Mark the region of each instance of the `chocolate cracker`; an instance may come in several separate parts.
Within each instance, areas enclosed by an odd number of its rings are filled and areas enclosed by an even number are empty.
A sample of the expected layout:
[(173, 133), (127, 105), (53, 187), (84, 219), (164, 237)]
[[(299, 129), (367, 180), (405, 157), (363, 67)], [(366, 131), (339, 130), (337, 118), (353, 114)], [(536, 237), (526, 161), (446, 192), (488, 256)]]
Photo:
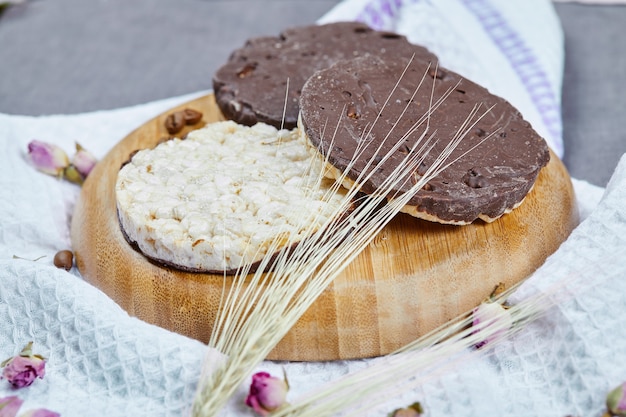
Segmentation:
[(215, 74), (213, 80), (213, 89), (218, 106), (226, 118), (250, 127), (260, 121), (280, 128), (293, 129), (297, 124), (299, 108), (298, 102), (303, 84), (315, 71), (328, 67), (338, 61), (368, 54), (375, 54), (386, 59), (391, 59), (398, 54), (402, 56), (414, 54), (425, 60), (436, 60), (435, 56), (423, 47), (411, 44), (404, 36), (389, 32), (375, 31), (364, 24), (356, 22), (341, 22), (332, 24), (297, 27), (286, 30), (275, 37), (262, 37), (251, 39), (241, 48), (234, 51), (228, 60)]
[[(372, 193), (412, 151), (420, 138), (424, 144), (432, 134), (429, 144), (434, 147), (426, 156), (423, 164), (405, 177), (407, 182), (394, 191), (406, 192), (425, 172), (452, 139), (460, 134), (463, 138), (448, 160), (453, 163), (429, 182), (410, 200), (411, 214), (444, 223), (465, 224), (480, 218), (491, 221), (517, 206), (531, 189), (541, 168), (549, 162), (549, 150), (545, 142), (515, 108), (505, 100), (490, 93), (484, 88), (447, 69), (437, 69), (428, 61), (407, 58), (388, 61), (371, 56), (340, 62), (327, 69), (316, 72), (303, 87), (300, 101), (302, 126), (311, 143), (327, 156), (329, 163), (342, 172), (346, 171), (351, 180), (359, 182), (359, 173), (374, 170), (373, 176), (361, 184), (363, 193)], [(480, 118), (475, 115), (468, 124), (466, 119), (477, 105)], [(400, 145), (386, 161), (381, 157), (396, 145)], [(363, 147), (363, 153), (350, 165), (358, 146)], [(435, 109), (434, 104), (441, 99), (440, 104)], [(433, 108), (430, 114), (431, 94)]]

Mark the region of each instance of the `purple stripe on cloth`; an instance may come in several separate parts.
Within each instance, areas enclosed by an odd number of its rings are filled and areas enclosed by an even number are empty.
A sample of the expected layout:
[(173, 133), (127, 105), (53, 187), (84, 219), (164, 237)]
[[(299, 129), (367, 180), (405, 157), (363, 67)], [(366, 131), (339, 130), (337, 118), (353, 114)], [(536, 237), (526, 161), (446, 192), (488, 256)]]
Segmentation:
[(468, 10), (473, 13), (481, 24), (483, 28), (510, 63), (520, 80), (527, 90), (534, 105), (539, 112), (553, 140), (554, 151), (559, 155), (563, 154), (561, 110), (559, 102), (554, 95), (552, 86), (544, 70), (530, 48), (526, 46), (523, 40), (515, 30), (510, 26), (506, 20), (488, 0), (461, 0)]
[(371, 27), (377, 30), (391, 30), (401, 7), (407, 3), (414, 3), (420, 0), (372, 0), (366, 5), (356, 18), (355, 20), (368, 24)]
[[(460, 0), (463, 5), (476, 17), (489, 37), (510, 63), (515, 72), (527, 91), (534, 106), (538, 111), (547, 130), (552, 139), (551, 144), (558, 155), (563, 155), (561, 109), (559, 102), (554, 95), (552, 86), (546, 74), (532, 50), (527, 46), (522, 38), (510, 25), (497, 9), (487, 0)], [(404, 5), (418, 3), (424, 0), (370, 0), (355, 19), (367, 24), (377, 30), (392, 30), (400, 10)]]

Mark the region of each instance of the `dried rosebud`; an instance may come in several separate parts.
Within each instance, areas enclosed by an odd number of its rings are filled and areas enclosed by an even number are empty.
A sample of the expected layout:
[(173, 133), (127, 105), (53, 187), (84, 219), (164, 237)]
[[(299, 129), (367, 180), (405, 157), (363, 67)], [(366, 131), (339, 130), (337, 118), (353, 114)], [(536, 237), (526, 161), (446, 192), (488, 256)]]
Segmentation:
[(289, 387), (285, 377), (284, 379), (273, 377), (267, 372), (258, 372), (252, 376), (252, 381), (249, 393), (246, 399), (246, 404), (256, 412), (262, 416), (267, 416), (271, 412), (282, 406), (286, 400), (286, 395)]
[(65, 168), (62, 175), (64, 179), (70, 182), (80, 185), (84, 182), (84, 178), (83, 177), (79, 172), (74, 165), (69, 165), (69, 166)]
[(55, 145), (35, 140), (33, 140), (28, 145), (28, 158), (31, 162), (38, 170), (47, 174), (59, 177), (69, 164), (69, 159), (66, 153), (60, 148)]
[(97, 162), (97, 160), (94, 155), (81, 146), (80, 144), (76, 143), (76, 152), (71, 161), (71, 163), (75, 168), (84, 180), (87, 177)]
[(23, 402), (24, 401), (16, 396), (7, 396), (9, 397), (0, 398), (0, 417), (16, 417), (17, 413)]
[(411, 405), (407, 407), (399, 409), (394, 410), (388, 417), (418, 417), (422, 416), (423, 412), (423, 408), (419, 402), (416, 402)]
[(472, 320), (473, 334), (487, 333), (487, 329), (494, 328), (499, 329), (494, 331), (489, 331), (490, 334), (485, 336), (482, 340), (475, 345), (478, 349), (489, 343), (491, 343), (503, 335), (508, 330), (512, 327), (513, 323), (511, 315), (507, 308), (498, 302), (493, 302), (487, 301), (482, 303), (472, 311)]
[(46, 409), (37, 409), (35, 410), (30, 410), (20, 415), (20, 417), (60, 417), (60, 414)]
[(606, 400), (606, 404), (609, 415), (613, 416), (617, 416), (621, 417), (626, 416), (626, 382), (625, 382), (613, 389), (607, 396)]
[(0, 366), (4, 368), (2, 378), (6, 379), (10, 383), (16, 388), (21, 388), (31, 385), (37, 377), (41, 379), (45, 376), (45, 358), (40, 355), (32, 354), (32, 346), (33, 342), (29, 342), (22, 350), (19, 355), (10, 358), (4, 361)]

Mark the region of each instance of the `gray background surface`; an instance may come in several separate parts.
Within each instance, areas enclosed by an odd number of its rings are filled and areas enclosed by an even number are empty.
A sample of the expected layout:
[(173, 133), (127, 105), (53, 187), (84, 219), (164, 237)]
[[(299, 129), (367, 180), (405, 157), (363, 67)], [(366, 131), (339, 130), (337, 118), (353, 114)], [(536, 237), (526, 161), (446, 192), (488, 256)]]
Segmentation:
[[(211, 76), (233, 49), (240, 46), (248, 37), (275, 34), (285, 27), (313, 23), (339, 0), (32, 0), (8, 9), (0, 18), (0, 113), (35, 115), (83, 112), (127, 106), (211, 88)], [(622, 154), (626, 153), (626, 94), (623, 90), (626, 79), (626, 6), (610, 6), (556, 3), (555, 7), (564, 28), (566, 53), (563, 94), (563, 114), (565, 150), (564, 162), (574, 177), (604, 186)]]

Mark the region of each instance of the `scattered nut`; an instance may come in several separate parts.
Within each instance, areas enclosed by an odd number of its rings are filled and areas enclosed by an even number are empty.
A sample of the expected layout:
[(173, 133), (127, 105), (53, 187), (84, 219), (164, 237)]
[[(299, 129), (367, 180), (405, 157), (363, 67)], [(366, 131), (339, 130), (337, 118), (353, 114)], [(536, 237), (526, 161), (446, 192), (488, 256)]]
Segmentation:
[(183, 110), (184, 117), (186, 125), (193, 125), (201, 121), (203, 115), (201, 112), (191, 109), (188, 108)]
[(184, 115), (182, 111), (178, 111), (168, 115), (165, 121), (165, 127), (169, 134), (174, 134), (180, 132), (184, 128), (185, 124), (185, 119)]
[(181, 111), (177, 111), (172, 113), (168, 115), (165, 121), (165, 127), (169, 134), (175, 134), (179, 132), (183, 129), (185, 125), (193, 125), (201, 121), (203, 115), (201, 112), (188, 108)]
[(55, 254), (53, 262), (57, 268), (62, 268), (68, 271), (72, 268), (73, 264), (73, 255), (72, 251), (68, 250), (61, 250)]

